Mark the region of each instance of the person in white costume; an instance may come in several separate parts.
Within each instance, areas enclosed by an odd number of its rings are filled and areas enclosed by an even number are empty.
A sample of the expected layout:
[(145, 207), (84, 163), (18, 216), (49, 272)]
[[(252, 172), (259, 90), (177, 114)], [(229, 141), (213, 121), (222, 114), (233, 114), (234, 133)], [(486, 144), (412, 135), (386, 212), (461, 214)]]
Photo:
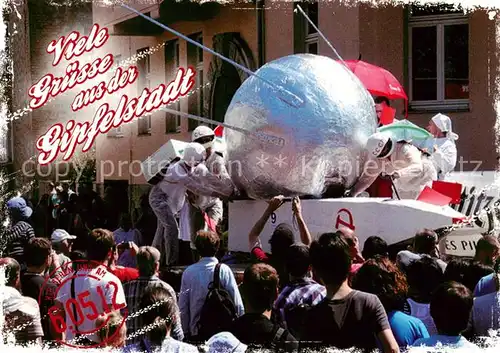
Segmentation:
[(425, 186), (432, 186), (432, 182), (436, 177), (435, 170), (430, 160), (422, 155), (418, 148), (407, 142), (403, 141), (396, 141), (388, 134), (377, 132), (369, 137), (366, 147), (369, 157), (366, 163), (362, 174), (351, 190), (346, 193), (346, 196), (357, 196), (367, 189), (376, 179), (381, 174), (389, 175), (393, 178), (395, 186), (401, 198), (406, 199), (416, 199)]
[[(217, 225), (221, 220), (223, 216), (223, 204), (221, 199), (214, 196), (196, 195), (188, 190), (188, 201), (181, 212), (180, 238), (184, 241), (190, 240), (191, 251), (195, 252), (194, 241), (194, 237), (199, 230), (208, 230), (209, 227), (204, 218), (204, 213), (212, 220), (214, 225)], [(226, 168), (223, 156), (224, 149), (222, 144), (215, 143), (215, 133), (209, 126), (200, 125), (192, 132), (192, 141), (201, 144), (206, 149), (207, 157), (205, 163), (209, 171), (220, 179), (222, 183), (232, 185), (232, 181)]]
[(433, 163), (437, 171), (439, 180), (445, 180), (449, 173), (454, 170), (457, 160), (457, 150), (455, 142), (459, 136), (455, 133), (453, 133), (451, 119), (447, 116), (439, 113), (430, 120), (427, 129), (435, 138), (434, 142), (433, 151), (428, 151), (431, 155), (430, 159)]
[(211, 173), (203, 163), (206, 158), (206, 149), (198, 143), (190, 143), (185, 147), (182, 159), (173, 162), (160, 172), (161, 176), (152, 182), (154, 185), (149, 194), (150, 205), (158, 220), (158, 226), (152, 245), (162, 252), (162, 259), (161, 264), (170, 266), (178, 262), (179, 246), (178, 238), (179, 230), (176, 217), (186, 202), (186, 195), (188, 190), (197, 195), (220, 197), (228, 197), (233, 194), (234, 188), (232, 183), (223, 182)]

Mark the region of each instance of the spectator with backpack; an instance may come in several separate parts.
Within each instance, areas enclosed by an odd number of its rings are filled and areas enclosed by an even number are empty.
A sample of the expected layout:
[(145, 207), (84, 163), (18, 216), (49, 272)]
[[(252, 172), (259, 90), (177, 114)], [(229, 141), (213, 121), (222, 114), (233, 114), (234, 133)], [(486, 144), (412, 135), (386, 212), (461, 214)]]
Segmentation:
[(240, 341), (247, 345), (258, 345), (259, 349), (285, 350), (289, 352), (298, 350), (298, 342), (289, 331), (270, 321), (273, 305), (278, 295), (279, 280), (277, 271), (269, 265), (260, 263), (248, 267), (245, 271), (241, 289), (244, 300), (245, 308), (245, 314), (234, 321), (231, 331)]
[(233, 319), (243, 314), (243, 304), (234, 275), (228, 265), (220, 264), (215, 256), (220, 247), (220, 238), (216, 233), (209, 231), (199, 231), (195, 239), (195, 246), (201, 258), (198, 262), (186, 268), (182, 276), (179, 303), (181, 315), (181, 321), (185, 337), (192, 341), (205, 341), (215, 334), (227, 330)]

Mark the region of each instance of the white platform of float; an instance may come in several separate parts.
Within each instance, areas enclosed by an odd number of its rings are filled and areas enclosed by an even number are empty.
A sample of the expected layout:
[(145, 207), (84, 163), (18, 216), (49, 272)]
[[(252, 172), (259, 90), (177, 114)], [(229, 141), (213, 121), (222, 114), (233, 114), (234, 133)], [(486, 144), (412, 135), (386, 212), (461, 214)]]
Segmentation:
[[(362, 246), (369, 236), (377, 235), (386, 240), (389, 245), (414, 237), (415, 233), (423, 228), (436, 229), (452, 225), (454, 219), (459, 219), (465, 216), (447, 206), (441, 207), (414, 200), (395, 200), (380, 198), (340, 198), (338, 199), (327, 199), (301, 200), (303, 217), (313, 237), (317, 237), (321, 233), (334, 231), (341, 226), (353, 226)], [(248, 235), (251, 229), (263, 213), (267, 206), (267, 202), (263, 200), (242, 200), (229, 203), (229, 250), (249, 252)], [(268, 221), (261, 235), (262, 244), (265, 251), (270, 250), (268, 241), (275, 227), (281, 223), (293, 224), (292, 202), (285, 202)], [(298, 229), (295, 228), (296, 240), (300, 240)]]

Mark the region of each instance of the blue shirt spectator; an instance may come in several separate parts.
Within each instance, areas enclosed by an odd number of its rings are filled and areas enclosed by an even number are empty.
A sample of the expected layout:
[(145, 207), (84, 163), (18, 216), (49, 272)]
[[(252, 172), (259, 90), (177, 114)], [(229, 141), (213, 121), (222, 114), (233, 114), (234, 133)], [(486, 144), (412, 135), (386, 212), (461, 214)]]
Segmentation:
[[(213, 257), (202, 257), (199, 262), (188, 267), (184, 272), (182, 276), (181, 287), (181, 291), (179, 299), (179, 306), (181, 314), (181, 321), (184, 334), (192, 337), (198, 335), (198, 329), (197, 325), (199, 320), (201, 311), (208, 293), (208, 286), (213, 280), (215, 267), (218, 262), (217, 258)], [(244, 309), (243, 304), (234, 275), (231, 270), (227, 265), (222, 264), (220, 268), (220, 285), (227, 290), (231, 296), (235, 304), (239, 316), (244, 313)]]
[(476, 286), (474, 290), (474, 297), (478, 297), (486, 295), (498, 291), (499, 287), (499, 279), (498, 274), (494, 273), (491, 274), (486, 276), (480, 279)]
[[(388, 314), (388, 322), (398, 346), (403, 349), (409, 346), (417, 339), (429, 337), (429, 333), (423, 321), (418, 318), (409, 315), (403, 312), (406, 297), (408, 296), (408, 285), (405, 277), (401, 271), (387, 256), (381, 255), (377, 255), (365, 262), (354, 278), (353, 287), (359, 290), (374, 294), (378, 296), (385, 309)], [(378, 342), (379, 348), (383, 348), (380, 342)]]
[(489, 335), (488, 330), (496, 330), (500, 329), (500, 292), (494, 292), (475, 298), (472, 313), (472, 322), (473, 330), (475, 335), (484, 337)]
[(400, 348), (404, 349), (405, 348), (412, 345), (416, 340), (428, 338), (429, 336), (427, 329), (421, 320), (406, 314), (400, 311), (393, 311), (388, 314), (388, 320), (396, 340)]

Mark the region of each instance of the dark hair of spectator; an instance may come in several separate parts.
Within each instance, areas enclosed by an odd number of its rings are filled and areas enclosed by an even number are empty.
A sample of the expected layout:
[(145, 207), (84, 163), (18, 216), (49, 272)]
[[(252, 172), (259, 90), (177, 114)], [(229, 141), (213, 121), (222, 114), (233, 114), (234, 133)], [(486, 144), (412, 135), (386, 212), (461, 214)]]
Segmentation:
[(98, 228), (91, 231), (90, 235), (87, 242), (87, 256), (88, 260), (100, 262), (106, 260), (109, 253), (115, 249), (116, 244), (113, 235), (113, 233), (108, 230), (100, 228)]
[(271, 310), (278, 294), (279, 278), (276, 270), (271, 266), (267, 264), (259, 263), (250, 266), (246, 268), (241, 288), (243, 299), (246, 305), (250, 305), (253, 310), (262, 313), (267, 310)]
[(385, 308), (386, 312), (397, 310), (402, 311), (408, 292), (408, 284), (405, 276), (394, 263), (390, 261), (388, 257), (382, 256), (376, 256), (375, 258), (367, 260), (358, 271), (353, 281), (353, 288), (365, 292), (377, 295)]
[(140, 303), (140, 309), (143, 310), (149, 309), (143, 315), (143, 325), (145, 326), (157, 323), (153, 328), (149, 330), (147, 334), (149, 339), (154, 343), (159, 345), (166, 337), (172, 326), (175, 319), (176, 299), (171, 296), (167, 289), (160, 287), (148, 287), (142, 295)]
[(201, 257), (214, 257), (219, 249), (220, 245), (220, 238), (215, 232), (209, 231), (198, 231), (195, 240), (195, 246), (198, 252)]
[(471, 261), (470, 265), (465, 273), (462, 283), (472, 291), (474, 291), (475, 288), (480, 279), (494, 272), (493, 267), (484, 264), (477, 261)]
[(87, 259), (87, 255), (86, 251), (80, 250), (73, 250), (69, 255), (70, 259), (73, 261), (81, 260), (85, 260)]
[(88, 257), (86, 252), (81, 250), (76, 250), (71, 252), (69, 257), (70, 257), (72, 265), (72, 270), (77, 271), (88, 264)]
[(310, 268), (311, 262), (310, 258), (309, 247), (303, 244), (292, 244), (289, 248), (287, 252), (286, 261), (286, 268), (289, 275), (296, 277), (304, 277), (308, 272)]
[(429, 303), (433, 291), (443, 282), (444, 274), (436, 259), (424, 255), (422, 258), (410, 264), (407, 270), (407, 278), (411, 296), (418, 299), (417, 301), (425, 303)]
[(7, 286), (15, 287), (19, 278), (20, 274), (20, 265), (15, 259), (6, 257), (8, 258), (0, 258), (0, 267), (5, 267), (5, 271), (6, 285)]
[(471, 292), (465, 285), (455, 282), (445, 282), (438, 287), (433, 294), (430, 303), (430, 312), (439, 334), (451, 336), (457, 336), (467, 329), (471, 310), (473, 306), (473, 297)]
[(378, 255), (384, 256), (388, 256), (388, 245), (385, 240), (378, 236), (371, 236), (366, 239), (363, 247), (362, 254), (363, 258), (366, 260), (373, 258)]
[(431, 255), (436, 250), (436, 246), (438, 241), (438, 238), (436, 232), (430, 229), (423, 229), (415, 235), (414, 242), (414, 249), (413, 249), (415, 253)]
[(464, 279), (470, 265), (471, 265), (470, 261), (458, 258), (454, 258), (447, 264), (446, 269), (444, 275), (444, 281), (454, 281), (460, 283), (465, 284)]
[(24, 248), (24, 256), (27, 266), (41, 267), (46, 263), (51, 253), (52, 249), (51, 243), (48, 239), (44, 238), (31, 238)]
[(271, 248), (271, 253), (275, 256), (282, 258), (286, 257), (287, 252), (289, 247), (294, 243), (294, 234), (292, 229), (289, 224), (284, 223), (280, 223), (274, 230), (269, 241)]
[(352, 258), (350, 252), (350, 247), (345, 237), (342, 232), (338, 231), (334, 233), (325, 233), (320, 236), (318, 240), (314, 241), (311, 245), (310, 250), (310, 254), (312, 266), (317, 275), (321, 278), (322, 282), (326, 285), (338, 285), (347, 279), (352, 262)]
[[(496, 236), (490, 235), (486, 235), (481, 238), (478, 241), (476, 245), (476, 258), (478, 254), (483, 254), (488, 255), (494, 257), (494, 256), (498, 256), (498, 253), (500, 249), (500, 244)], [(480, 260), (477, 257), (476, 260)], [(491, 260), (496, 260), (492, 258)]]
[(375, 104), (380, 104), (385, 102), (387, 106), (390, 106), (390, 102), (388, 98), (383, 96), (377, 96), (374, 100)]

